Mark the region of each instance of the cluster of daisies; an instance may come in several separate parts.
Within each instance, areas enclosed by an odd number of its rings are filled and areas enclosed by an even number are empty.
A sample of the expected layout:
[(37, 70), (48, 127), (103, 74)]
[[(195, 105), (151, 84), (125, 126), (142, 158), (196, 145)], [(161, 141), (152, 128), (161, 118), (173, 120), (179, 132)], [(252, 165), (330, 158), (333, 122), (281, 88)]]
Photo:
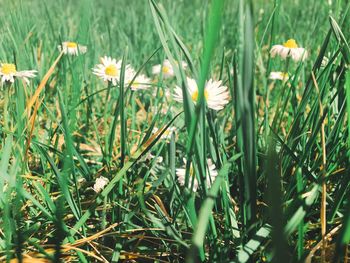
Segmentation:
[[(218, 111), (223, 109), (229, 101), (229, 92), (227, 87), (222, 85), (222, 81), (217, 81), (210, 79), (205, 83), (204, 96), (208, 108)], [(305, 60), (308, 55), (307, 51), (303, 48), (299, 47), (294, 39), (290, 39), (282, 45), (274, 45), (270, 52), (272, 58), (278, 55), (285, 60), (289, 58), (296, 62)], [(97, 66), (93, 69), (93, 73), (105, 81), (109, 81), (114, 85), (119, 82), (121, 62), (105, 56)], [(130, 86), (132, 90), (145, 89), (150, 87), (150, 80), (143, 75), (135, 77), (135, 72), (130, 65), (126, 65), (124, 83)], [(162, 64), (157, 65), (152, 67), (152, 75), (162, 74), (163, 78), (166, 79), (173, 77), (175, 74), (174, 69), (169, 60), (164, 60)], [(207, 159), (207, 166), (206, 185), (209, 189), (217, 174), (217, 170), (211, 159)], [(187, 82), (188, 92), (194, 104), (198, 98), (198, 88), (196, 80), (187, 76)], [(187, 186), (196, 192), (199, 186), (199, 183), (191, 163), (189, 172), (190, 178)], [(186, 159), (182, 160), (184, 164), (183, 168), (176, 169), (176, 173), (180, 185), (185, 186), (186, 166)], [(173, 97), (174, 101), (183, 102), (183, 91), (181, 87), (175, 86)], [(281, 72), (271, 72), (270, 79), (287, 80), (289, 74)], [(108, 179), (104, 178), (99, 178), (94, 186), (95, 191), (100, 191), (108, 183)], [(169, 139), (172, 132), (176, 132), (173, 126), (163, 134), (163, 139)], [(187, 65), (184, 61), (177, 64), (186, 71)], [(156, 128), (153, 132), (157, 132)]]
[[(227, 87), (220, 81), (210, 79), (205, 83), (204, 92), (204, 97), (207, 107), (216, 111), (222, 110), (229, 101), (229, 92)], [(121, 82), (122, 60), (117, 60), (108, 56), (100, 57), (100, 62), (92, 69), (92, 73), (110, 85), (116, 86)], [(302, 61), (306, 59), (308, 55), (306, 50), (298, 46), (295, 40), (291, 39), (281, 45), (274, 45), (270, 51), (271, 57), (279, 56), (284, 60), (290, 58), (295, 61)], [(148, 89), (152, 87), (152, 80), (145, 75), (137, 73), (130, 64), (125, 66), (123, 82), (125, 86), (134, 91)], [(29, 79), (36, 76), (37, 71), (33, 70), (17, 71), (15, 64), (2, 63), (0, 67), (0, 75), (2, 84), (9, 82), (13, 83), (16, 78), (24, 80), (25, 84), (29, 82)], [(67, 41), (58, 46), (58, 50), (63, 54), (75, 56), (81, 55), (87, 53), (87, 47), (77, 43)], [(169, 60), (164, 60), (162, 64), (156, 65), (152, 67), (152, 75), (161, 75), (163, 79), (168, 79), (174, 77), (175, 73), (173, 66)], [(187, 85), (188, 93), (194, 104), (198, 101), (198, 88), (196, 80), (187, 76)], [(217, 171), (215, 166), (209, 158), (207, 161), (207, 173), (206, 180), (208, 189), (217, 175)], [(191, 188), (194, 192), (198, 190), (199, 184), (192, 165), (189, 172), (190, 178), (187, 187)], [(93, 189), (99, 193), (110, 181), (106, 178), (102, 176), (96, 179)], [(184, 167), (176, 170), (176, 174), (180, 185), (185, 185), (186, 165), (186, 160), (184, 160)], [(175, 86), (172, 96), (175, 101), (183, 103), (183, 88)], [(270, 79), (286, 80), (288, 77), (288, 73), (278, 72), (271, 72)], [(163, 134), (163, 139), (169, 139), (175, 130), (173, 126)], [(187, 63), (183, 62), (177, 62), (177, 66), (182, 67), (185, 71), (187, 68)]]
[[(222, 85), (222, 82), (209, 79), (206, 83), (204, 89), (204, 97), (208, 108), (218, 111), (223, 109), (225, 105), (229, 102), (229, 92), (227, 86)], [(93, 69), (93, 73), (104, 81), (115, 85), (120, 82), (120, 76), (122, 61), (105, 56), (100, 59), (101, 63), (96, 65)], [(151, 87), (150, 79), (143, 75), (135, 76), (135, 71), (131, 65), (126, 65), (125, 67), (124, 84), (134, 90), (141, 90)], [(156, 65), (152, 67), (152, 74), (156, 75), (161, 74), (165, 80), (175, 76), (174, 68), (169, 60), (164, 60), (162, 64)], [(188, 92), (194, 104), (196, 103), (198, 98), (198, 88), (197, 83), (194, 79), (187, 77), (187, 82)], [(215, 166), (209, 158), (207, 162), (208, 165), (206, 181), (208, 189), (217, 175), (217, 171)], [(199, 183), (194, 173), (194, 170), (191, 165), (189, 174), (190, 178), (188, 185), (195, 193), (198, 189)], [(185, 186), (186, 164), (186, 160), (184, 160), (184, 168), (176, 169), (176, 173), (180, 185)], [(102, 176), (97, 179), (93, 188), (97, 192), (99, 192), (108, 184), (109, 180)], [(175, 86), (173, 95), (173, 99), (178, 102), (182, 102), (183, 98), (182, 87)], [(175, 127), (169, 127), (162, 136), (162, 139), (169, 140), (176, 129)], [(183, 61), (177, 64), (186, 70), (188, 64)], [(157, 132), (157, 127), (152, 132)]]
[[(270, 53), (272, 58), (279, 56), (284, 60), (288, 59), (292, 59), (294, 62), (298, 62), (303, 61), (308, 58), (308, 53), (306, 49), (298, 46), (297, 42), (293, 39), (290, 39), (281, 45), (275, 45), (271, 47)], [(273, 80), (278, 80), (287, 81), (289, 77), (288, 73), (279, 71), (277, 72), (271, 72), (269, 78)]]

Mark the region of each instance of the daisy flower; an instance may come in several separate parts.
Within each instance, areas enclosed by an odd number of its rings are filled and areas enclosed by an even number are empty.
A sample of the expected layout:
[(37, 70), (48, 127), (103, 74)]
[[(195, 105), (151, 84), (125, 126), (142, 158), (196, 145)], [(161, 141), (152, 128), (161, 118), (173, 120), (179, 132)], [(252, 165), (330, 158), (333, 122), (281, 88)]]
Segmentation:
[(328, 64), (329, 62), (329, 58), (325, 56), (322, 58), (321, 67), (325, 68)]
[[(131, 84), (130, 88), (135, 91), (137, 90), (141, 90), (148, 89), (150, 87), (151, 81), (149, 78), (142, 74), (143, 75), (138, 75), (134, 81)], [(130, 79), (126, 79), (126, 84), (129, 85), (133, 78), (132, 76)]]
[[(161, 137), (161, 139), (166, 140), (170, 140), (173, 132), (174, 134), (176, 130), (176, 127), (170, 127), (166, 130), (165, 130)], [(156, 131), (157, 133), (159, 129), (156, 127), (153, 128), (153, 132), (155, 135)]]
[(118, 81), (119, 83), (120, 71), (122, 62), (120, 59), (117, 63), (116, 59), (109, 57), (105, 56), (101, 58), (100, 59), (101, 63), (96, 65), (92, 70), (93, 70), (93, 74), (94, 74), (105, 81), (105, 82), (110, 81), (114, 85), (116, 85)]
[[(207, 187), (210, 188), (215, 179), (218, 174), (215, 164), (213, 164), (211, 159), (207, 159), (206, 182)], [(184, 163), (184, 164), (183, 168), (180, 168), (176, 169), (176, 174), (178, 178), (179, 183), (183, 186), (185, 185), (186, 165), (186, 159), (183, 159)], [(198, 188), (199, 184), (199, 183), (194, 173), (194, 169), (191, 163), (189, 174), (190, 178), (189, 179), (189, 186), (191, 186), (193, 180), (193, 191), (196, 192)]]
[(17, 71), (16, 66), (15, 64), (7, 63), (1, 63), (0, 66), (0, 73), (1, 83), (9, 82), (13, 83), (16, 77), (24, 80), (28, 85), (29, 82), (29, 78), (34, 78), (36, 75), (37, 71), (35, 70), (29, 70), (21, 71)]
[[(229, 94), (227, 86), (222, 86), (222, 81), (215, 81), (211, 79), (206, 82), (204, 92), (204, 97), (208, 107), (214, 110), (222, 110), (229, 101)], [(195, 104), (198, 97), (198, 88), (197, 84), (195, 80), (187, 77), (188, 91), (190, 96)], [(181, 87), (176, 86), (174, 91), (175, 93), (173, 96), (175, 101), (182, 102), (183, 100), (183, 96)]]
[(289, 76), (288, 73), (282, 72), (271, 72), (269, 76), (269, 79), (274, 80), (280, 80), (284, 81), (288, 80)]
[(93, 187), (94, 191), (97, 193), (98, 193), (102, 190), (104, 189), (104, 188), (109, 182), (108, 178), (102, 177), (104, 176), (101, 176), (97, 178)]
[(296, 62), (300, 61), (304, 61), (307, 58), (308, 54), (306, 50), (306, 49), (299, 47), (294, 39), (290, 39), (282, 45), (276, 45), (272, 46), (271, 51), (270, 50), (271, 57), (276, 57), (274, 56), (278, 55), (283, 59), (287, 59), (285, 58), (290, 57)]
[(85, 54), (87, 51), (87, 47), (79, 44), (75, 42), (71, 42), (65, 41), (67, 42), (64, 42), (60, 45), (58, 45), (58, 49), (61, 53), (62, 50), (64, 54), (74, 55), (76, 56), (80, 54)]
[(151, 153), (149, 153), (146, 158), (148, 161), (151, 161), (155, 159), (155, 163), (160, 164), (163, 162), (163, 157), (161, 156), (156, 156)]
[[(159, 64), (152, 67), (152, 74), (157, 75), (155, 74), (160, 74), (162, 71), (162, 76), (165, 78), (169, 78), (174, 76), (175, 75), (174, 70), (169, 60), (167, 59), (163, 61), (163, 64)], [(185, 69), (187, 68), (187, 63), (183, 61), (181, 63), (182, 68)]]

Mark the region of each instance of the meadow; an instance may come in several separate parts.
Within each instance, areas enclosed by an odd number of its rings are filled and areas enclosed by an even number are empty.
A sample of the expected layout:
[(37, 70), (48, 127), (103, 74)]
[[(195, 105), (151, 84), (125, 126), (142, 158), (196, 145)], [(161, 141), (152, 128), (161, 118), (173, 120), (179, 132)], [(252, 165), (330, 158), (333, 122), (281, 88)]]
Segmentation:
[(350, 234), (350, 150), (350, 30), (349, 1), (339, 0), (97, 0), (0, 0), (0, 262), (279, 262), (348, 262)]

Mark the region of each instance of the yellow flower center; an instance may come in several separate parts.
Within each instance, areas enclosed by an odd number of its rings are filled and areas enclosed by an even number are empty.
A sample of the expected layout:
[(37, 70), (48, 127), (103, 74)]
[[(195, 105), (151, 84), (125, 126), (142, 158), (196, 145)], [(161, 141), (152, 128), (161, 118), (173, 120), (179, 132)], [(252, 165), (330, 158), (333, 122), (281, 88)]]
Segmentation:
[(66, 45), (68, 48), (77, 48), (77, 43), (75, 42), (67, 42)]
[(298, 46), (295, 40), (294, 39), (290, 39), (282, 45), (285, 47), (288, 48), (298, 48)]
[[(198, 98), (198, 90), (196, 90), (192, 93), (192, 97), (191, 95), (193, 101), (196, 102)], [(206, 102), (208, 99), (208, 93), (206, 89), (204, 91), (204, 95)]]
[(13, 64), (9, 64), (5, 63), (4, 65), (3, 63), (0, 69), (1, 72), (6, 75), (13, 74), (14, 74), (18, 71), (16, 71), (16, 66)]
[(107, 66), (105, 69), (105, 74), (109, 76), (116, 77), (117, 77), (118, 70), (116, 66), (117, 65), (112, 65), (114, 64)]
[(163, 66), (162, 69), (163, 74), (169, 74), (170, 72), (170, 67), (166, 66)]
[(288, 79), (289, 76), (288, 73), (282, 72), (281, 75), (283, 79)]
[(141, 83), (136, 81), (134, 81), (132, 85), (132, 86), (134, 89), (138, 89), (140, 87)]
[(163, 134), (163, 136), (168, 137), (170, 135), (171, 131), (170, 130), (166, 130)]

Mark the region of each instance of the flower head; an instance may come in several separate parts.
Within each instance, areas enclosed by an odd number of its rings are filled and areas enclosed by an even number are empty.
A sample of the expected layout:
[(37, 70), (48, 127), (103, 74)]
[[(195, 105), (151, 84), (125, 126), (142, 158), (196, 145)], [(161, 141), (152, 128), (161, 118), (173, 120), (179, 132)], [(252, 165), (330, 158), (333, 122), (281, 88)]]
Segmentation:
[(120, 59), (117, 63), (116, 59), (109, 57), (105, 56), (100, 59), (101, 63), (96, 65), (93, 69), (93, 74), (94, 74), (105, 81), (110, 81), (114, 85), (116, 85), (119, 81), (120, 75), (120, 71), (122, 62)]
[(130, 78), (126, 78), (126, 84), (128, 84), (128, 86), (131, 83), (131, 86), (130, 85), (131, 90), (135, 90), (134, 91), (138, 90), (142, 90), (147, 89), (150, 87), (151, 81), (149, 78), (142, 74), (140, 75), (138, 75), (132, 83), (130, 82), (132, 81), (134, 75)]
[(269, 79), (274, 80), (278, 80), (287, 81), (289, 77), (288, 73), (282, 72), (271, 72), (269, 76)]
[[(207, 159), (206, 180), (206, 184), (209, 189), (218, 174), (215, 164), (213, 164), (211, 159)], [(176, 174), (178, 178), (179, 184), (183, 186), (185, 185), (186, 165), (186, 159), (183, 159), (184, 164), (183, 168), (180, 168), (176, 169)], [(194, 170), (192, 164), (190, 166), (189, 177), (190, 175), (189, 182), (189, 186), (191, 186), (193, 181), (193, 191), (196, 192), (199, 184), (194, 172)]]
[[(154, 75), (162, 73), (163, 78), (169, 78), (174, 76), (175, 75), (174, 70), (169, 60), (165, 59), (162, 64), (159, 64), (152, 67), (152, 74), (154, 74)], [(187, 67), (187, 63), (183, 61), (181, 61), (181, 65), (183, 69), (186, 69)]]
[(151, 161), (155, 160), (156, 165), (157, 164), (159, 164), (163, 163), (164, 158), (161, 156), (156, 156), (151, 153), (150, 153), (146, 155), (146, 160)]
[(79, 44), (75, 42), (71, 42), (67, 41), (65, 42), (64, 42), (60, 45), (58, 45), (58, 48), (61, 53), (62, 50), (64, 54), (74, 55), (76, 56), (80, 54), (85, 54), (87, 51), (87, 47)]
[[(229, 94), (227, 86), (222, 86), (222, 81), (215, 81), (211, 79), (206, 82), (204, 90), (204, 98), (209, 108), (216, 110), (222, 110), (229, 101)], [(198, 88), (197, 84), (195, 80), (187, 77), (188, 91), (190, 96), (193, 102), (196, 103), (198, 98)], [(175, 89), (174, 100), (181, 102), (183, 101), (182, 89), (176, 85)]]
[(279, 55), (282, 59), (286, 59), (287, 57), (291, 57), (295, 62), (302, 61), (304, 61), (308, 56), (308, 55), (307, 51), (303, 48), (299, 47), (294, 39), (290, 39), (282, 45), (276, 45), (272, 46), (270, 53), (273, 58), (277, 55)]
[(102, 190), (103, 190), (105, 186), (109, 183), (109, 179), (102, 176), (101, 176), (97, 178), (93, 187), (94, 191), (97, 193), (98, 193)]
[[(164, 132), (161, 137), (161, 139), (166, 140), (170, 140), (173, 133), (175, 133), (176, 129), (176, 127), (170, 127), (168, 128), (167, 128)], [(157, 131), (160, 130), (156, 127), (153, 128), (153, 133), (159, 132)]]
[(325, 68), (329, 63), (329, 61), (330, 61), (328, 57), (325, 56), (322, 58), (321, 67)]
[(24, 80), (28, 85), (29, 82), (29, 78), (34, 78), (36, 75), (37, 71), (35, 70), (17, 71), (16, 65), (15, 64), (7, 63), (1, 63), (0, 66), (0, 73), (1, 83), (9, 82), (13, 83), (15, 79), (16, 78), (20, 78)]

